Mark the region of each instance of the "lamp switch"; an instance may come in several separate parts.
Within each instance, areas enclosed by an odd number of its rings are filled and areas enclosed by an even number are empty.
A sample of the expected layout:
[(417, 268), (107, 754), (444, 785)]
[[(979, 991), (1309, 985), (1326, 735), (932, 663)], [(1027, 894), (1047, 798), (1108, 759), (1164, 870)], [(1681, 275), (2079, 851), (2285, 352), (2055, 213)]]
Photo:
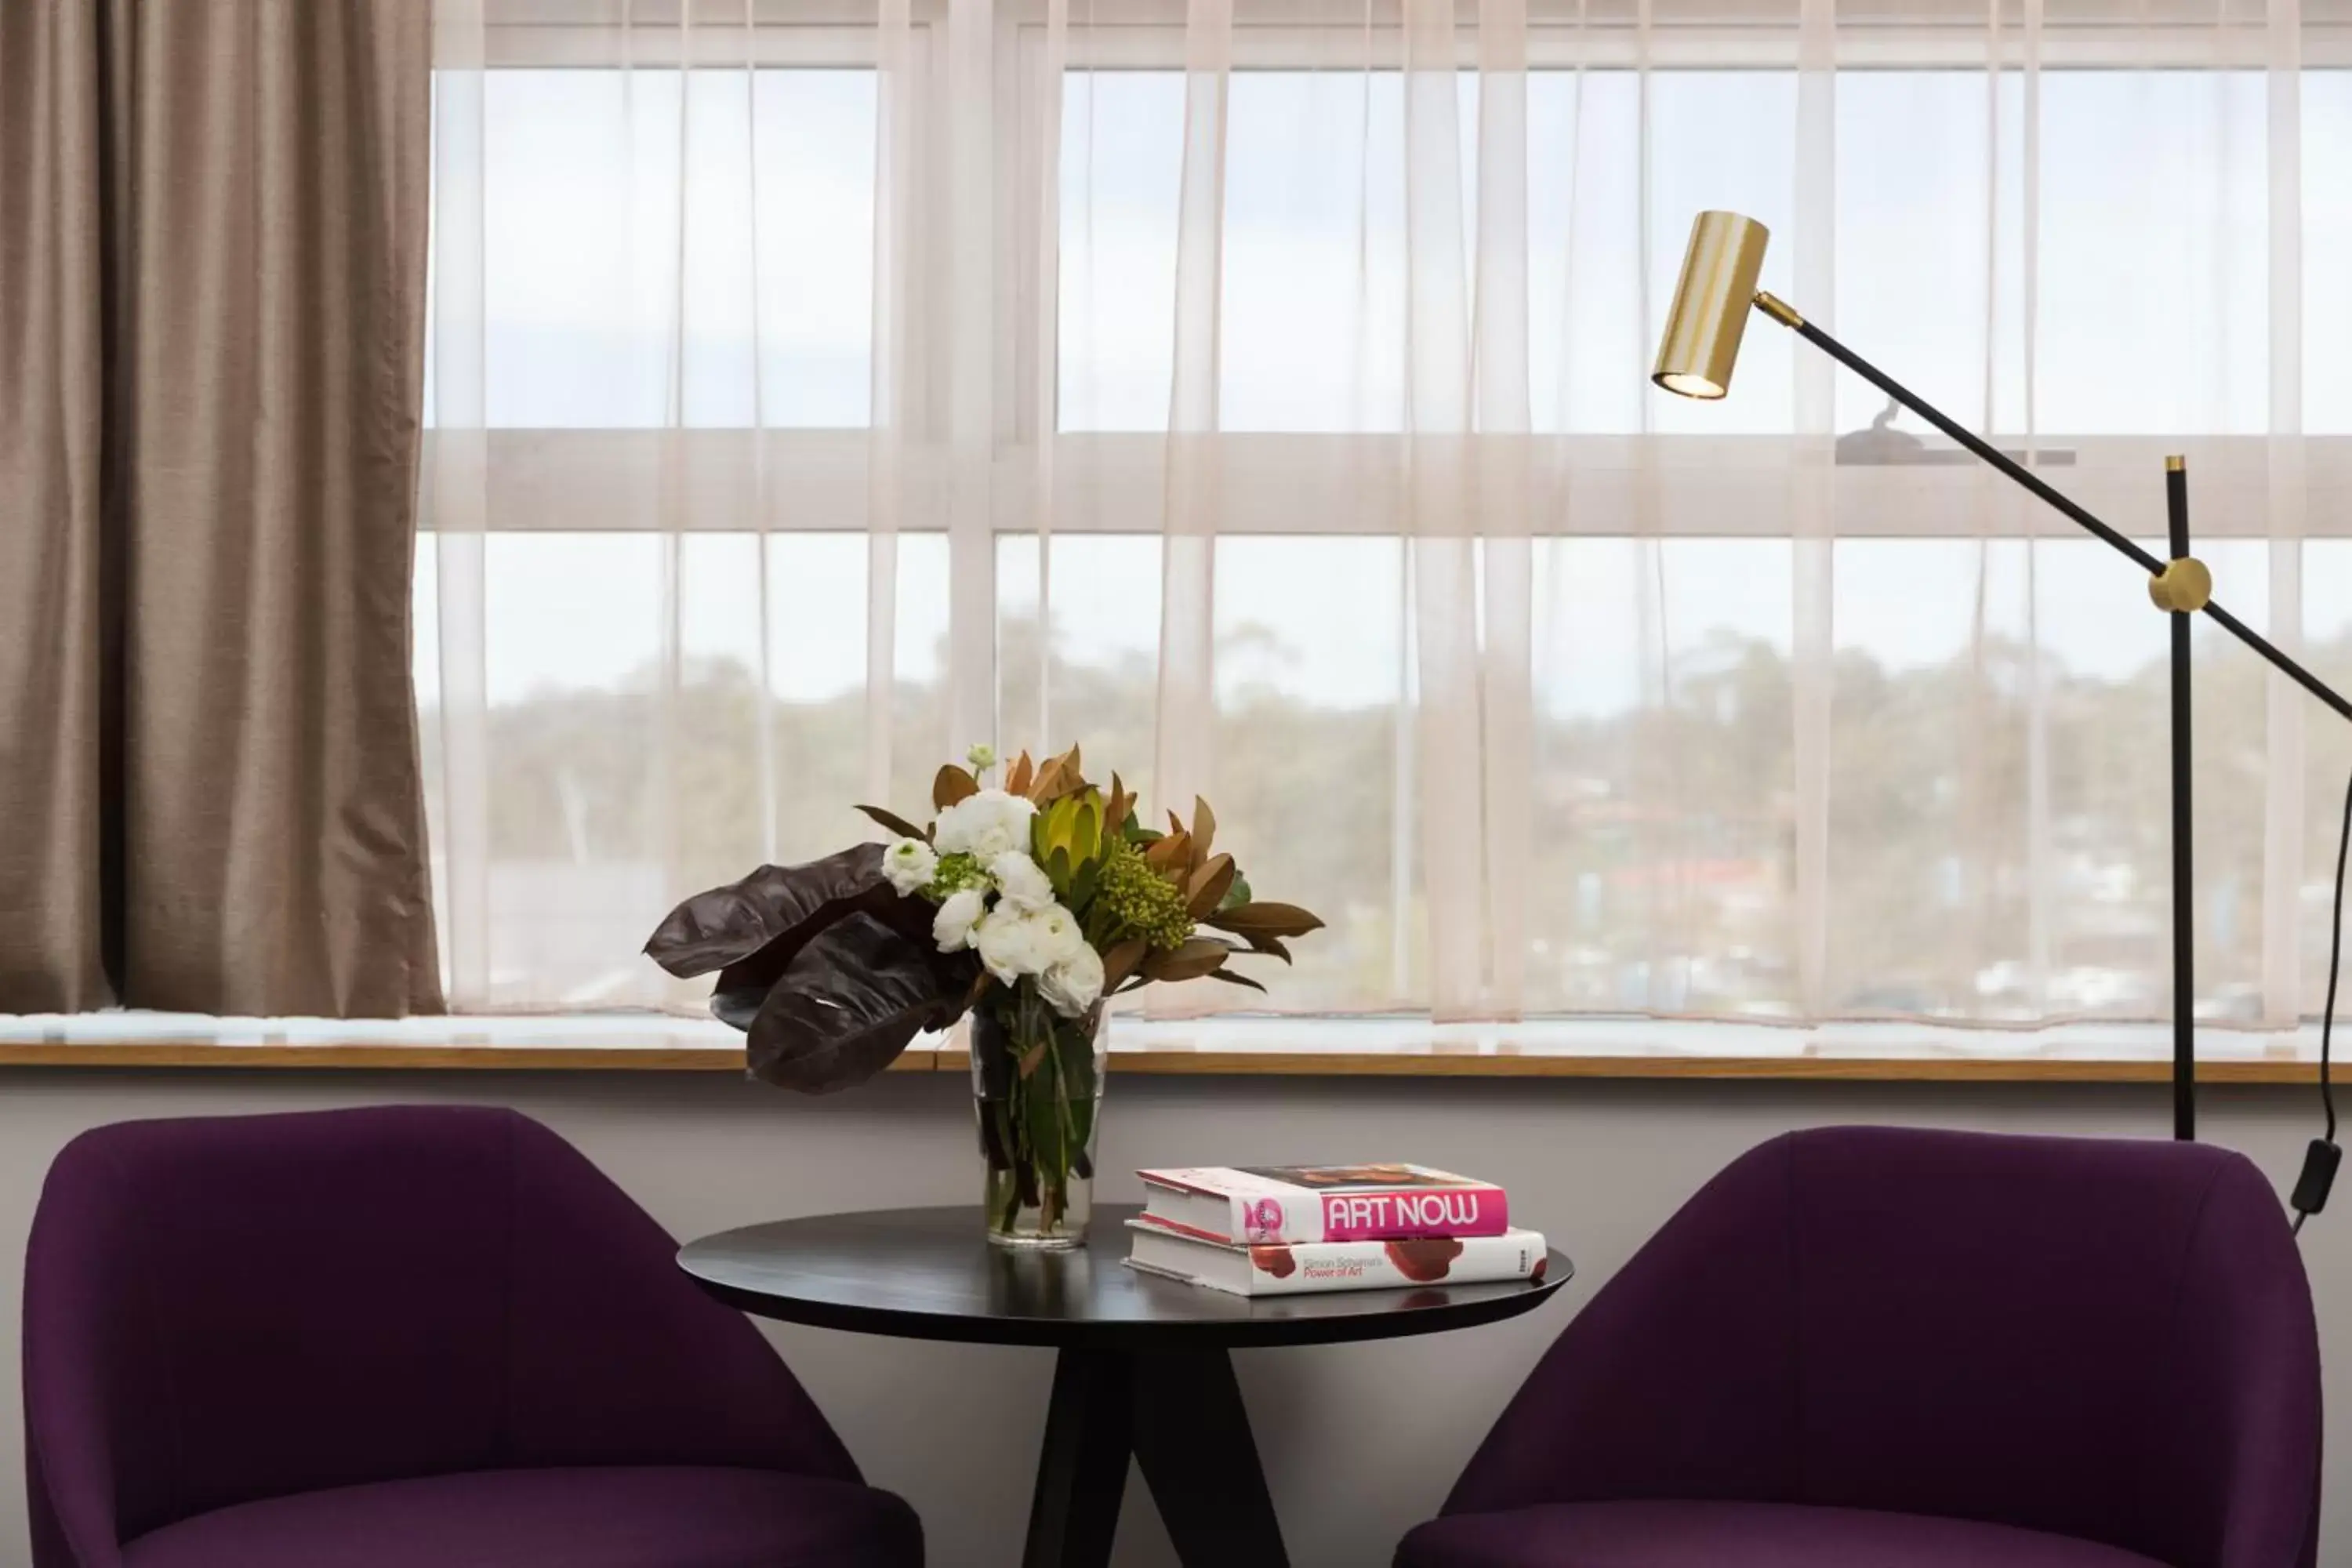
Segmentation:
[(2291, 1206), (2300, 1215), (2315, 1215), (2324, 1208), (2342, 1158), (2342, 1151), (2336, 1144), (2324, 1138), (2314, 1140), (2308, 1147), (2305, 1163), (2291, 1198)]

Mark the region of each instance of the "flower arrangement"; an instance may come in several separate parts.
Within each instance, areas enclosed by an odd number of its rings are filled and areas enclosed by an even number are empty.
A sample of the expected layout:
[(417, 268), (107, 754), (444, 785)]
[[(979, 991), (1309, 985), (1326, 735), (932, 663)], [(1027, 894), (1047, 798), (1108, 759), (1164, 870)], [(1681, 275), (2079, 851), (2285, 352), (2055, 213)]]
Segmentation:
[(1149, 984), (1206, 978), (1262, 990), (1257, 982), (1225, 966), (1241, 952), (1290, 959), (1286, 942), (1323, 923), (1297, 906), (1258, 900), (1231, 855), (1214, 850), (1215, 817), (1198, 798), (1189, 824), (1171, 812), (1165, 831), (1146, 826), (1118, 774), (1106, 790), (1086, 780), (1077, 747), (1038, 765), (1024, 752), (991, 786), (999, 759), (982, 745), (935, 776), (932, 821), (920, 826), (877, 805), (857, 808), (897, 837), (888, 845), (863, 844), (797, 868), (768, 867), (680, 903), (648, 941), (646, 952), (680, 977), (719, 971), (711, 1003), (715, 1015), (747, 1032), (751, 1069), (763, 1079), (812, 1093), (847, 1088), (884, 1069), (917, 1036), (973, 1015), (972, 1056), (992, 1235), (1052, 1241), (1074, 1238), (1084, 1230), (1106, 998)]

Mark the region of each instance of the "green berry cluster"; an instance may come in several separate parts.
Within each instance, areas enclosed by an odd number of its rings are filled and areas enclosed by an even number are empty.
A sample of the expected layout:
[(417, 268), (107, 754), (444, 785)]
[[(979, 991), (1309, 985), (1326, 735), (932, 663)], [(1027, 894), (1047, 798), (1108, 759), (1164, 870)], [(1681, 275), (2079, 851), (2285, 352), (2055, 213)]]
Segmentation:
[(1098, 876), (1095, 896), (1096, 906), (1108, 911), (1118, 921), (1117, 932), (1121, 939), (1141, 938), (1159, 950), (1179, 948), (1193, 932), (1194, 925), (1180, 889), (1155, 871), (1131, 846), (1116, 837), (1110, 840)]

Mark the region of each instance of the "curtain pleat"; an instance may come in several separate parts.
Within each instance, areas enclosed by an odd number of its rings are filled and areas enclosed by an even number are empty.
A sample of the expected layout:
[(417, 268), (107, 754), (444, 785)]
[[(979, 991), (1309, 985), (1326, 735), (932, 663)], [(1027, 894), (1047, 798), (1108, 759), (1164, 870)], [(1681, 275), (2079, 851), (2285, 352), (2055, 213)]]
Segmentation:
[[(1831, 755), (1834, 672), (1834, 489), (1835, 371), (1826, 355), (1799, 355), (1793, 360), (1791, 675), (1796, 1002), (1805, 1013), (1819, 1015), (1828, 1000), (1830, 812), (1836, 789)], [(1836, 331), (1836, 99), (1834, 0), (1800, 0), (1791, 276), (1799, 298), (1824, 302), (1809, 308), (1826, 331)]]
[(1532, 643), (1533, 595), (1530, 318), (1530, 161), (1527, 22), (1525, 0), (1493, 0), (1482, 9), (1479, 30), (1476, 214), (1473, 342), (1477, 462), (1475, 504), (1481, 542), (1481, 770), (1486, 894), (1483, 942), (1486, 985), (1479, 1009), (1489, 1016), (1516, 1017), (1525, 1006), (1528, 931), (1527, 847), (1534, 835)]
[(920, 405), (914, 317), (919, 199), (916, 184), (917, 108), (920, 91), (908, 0), (879, 0), (876, 41), (876, 100), (869, 428), (867, 437), (864, 791), (877, 801), (888, 798), (896, 773), (894, 752), (898, 546), (906, 498), (902, 475), (912, 447), (910, 426)]
[[(1193, 799), (1215, 794), (1214, 654), (1217, 545), (1222, 498), (1221, 389), (1227, 139), (1234, 0), (1186, 0), (1181, 173), (1177, 195), (1171, 389), (1166, 431), (1154, 749), (1147, 798), (1190, 822)], [(1211, 999), (1163, 987), (1148, 994), (1147, 1005), (1156, 1016), (1183, 1016), (1213, 1006)]]
[(1188, 816), (1191, 797), (1209, 791), (1213, 775), (1213, 627), (1219, 497), (1219, 418), (1226, 143), (1233, 0), (1187, 0), (1181, 181), (1177, 195), (1172, 364), (1167, 432), (1165, 529), (1161, 568), (1157, 734), (1152, 777), (1160, 800)]
[(482, 0), (436, 0), (434, 11), (433, 393), (436, 412), (422, 481), (423, 502), (434, 541), (436, 679), (421, 711), (434, 763), (434, 882), (445, 952), (443, 975), (453, 1010), (476, 1011), (489, 1002), (490, 763), (488, 753), (487, 617), (488, 423), (486, 403), (486, 49)]
[(119, 839), (104, 820), (101, 783), (121, 760), (108, 734), (120, 691), (110, 693), (107, 519), (101, 498), (108, 402), (105, 321), (109, 283), (121, 275), (103, 259), (110, 207), (105, 12), (91, 5), (29, 5), (0, 9), (0, 489), (19, 510), (0, 534), (0, 770), (8, 805), (0, 814), (0, 1007), (36, 1012), (80, 1010), (107, 1003), (105, 889), (120, 887)]
[[(2304, 208), (2301, 0), (2268, 0), (2264, 23), (2264, 161), (2266, 165), (2268, 431), (2265, 468), (2270, 637), (2292, 658), (2305, 658), (2303, 619), (2306, 484), (2304, 435)], [(2301, 797), (2306, 777), (2305, 727), (2308, 700), (2289, 679), (2273, 671), (2266, 675), (2261, 987), (2263, 1022), (2276, 1026), (2294, 1025), (2304, 1013), (2301, 890), (2306, 853)]]
[(1416, 653), (1417, 807), (1431, 1011), (1438, 1020), (1475, 1016), (1481, 1003), (1484, 948), (1482, 879), (1485, 868), (1480, 756), (1477, 566), (1470, 459), (1473, 420), (1468, 253), (1462, 173), (1462, 121), (1454, 0), (1404, 0), (1403, 100), (1405, 216), (1404, 488), (1414, 606), (1412, 627)]

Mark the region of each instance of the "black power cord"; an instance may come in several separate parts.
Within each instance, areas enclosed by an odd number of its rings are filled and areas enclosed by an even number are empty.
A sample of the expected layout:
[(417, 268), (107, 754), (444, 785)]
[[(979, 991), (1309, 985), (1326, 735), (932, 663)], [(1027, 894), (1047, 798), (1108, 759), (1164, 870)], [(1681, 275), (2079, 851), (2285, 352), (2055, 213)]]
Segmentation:
[(2330, 956), (2322, 1027), (2319, 1079), (2326, 1117), (2326, 1134), (2312, 1142), (2290, 1201), (2296, 1214), (2293, 1228), (2298, 1235), (2305, 1219), (2323, 1210), (2343, 1155), (2336, 1141), (2337, 1121), (2331, 1077), (2332, 1029), (2337, 997), (2347, 853), (2352, 851), (2352, 783), (2347, 783), (2344, 819), (2340, 834), (2332, 905)]

